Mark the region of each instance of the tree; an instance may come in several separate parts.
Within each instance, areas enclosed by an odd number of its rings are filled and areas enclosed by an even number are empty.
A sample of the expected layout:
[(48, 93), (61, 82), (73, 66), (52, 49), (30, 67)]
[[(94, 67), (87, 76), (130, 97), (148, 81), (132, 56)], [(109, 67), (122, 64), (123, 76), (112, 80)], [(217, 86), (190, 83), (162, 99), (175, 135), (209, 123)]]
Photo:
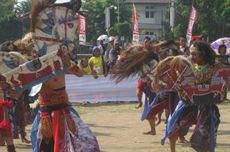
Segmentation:
[(124, 37), (129, 39), (131, 37), (132, 31), (131, 24), (127, 22), (123, 22), (125, 23), (118, 23), (113, 26), (109, 29), (109, 35), (121, 37), (121, 36), (125, 36)]
[[(117, 8), (118, 8), (118, 1), (116, 0), (109, 0), (111, 1), (105, 0), (93, 0), (95, 1), (89, 0), (85, 0), (83, 4), (82, 5), (83, 14), (86, 16), (87, 27), (87, 31), (86, 38), (87, 36), (87, 41), (92, 41), (92, 43), (95, 43), (98, 36), (102, 35), (107, 33), (105, 27), (105, 16), (104, 12), (105, 8), (110, 7), (110, 21), (112, 29), (113, 29), (117, 28), (115, 26), (118, 22), (118, 10), (114, 9)], [(122, 23), (128, 19), (130, 19), (128, 22), (130, 23), (131, 19), (131, 9), (129, 9), (125, 3), (125, 0), (119, 0), (119, 9), (120, 15), (119, 13), (120, 19), (120, 23)], [(119, 31), (115, 31), (113, 32), (117, 35), (119, 33), (115, 33)], [(113, 7), (110, 6), (115, 6)]]
[(1, 13), (0, 20), (0, 35), (1, 35), (0, 39), (0, 43), (1, 43), (7, 40), (13, 40), (21, 38), (24, 33), (23, 32), (24, 25), (27, 29), (29, 29), (29, 23), (27, 20), (27, 24), (23, 25), (21, 16), (31, 9), (32, 0), (29, 0), (19, 3), (15, 0), (1, 0), (0, 7), (0, 15)]
[(32, 0), (26, 0), (28, 1), (23, 1), (19, 3), (17, 3), (15, 7), (15, 11), (17, 18), (20, 18), (22, 22), (23, 35), (24, 34), (28, 32), (29, 32), (30, 23), (29, 14), (32, 7)]
[[(173, 32), (170, 32), (169, 25), (169, 21), (165, 21), (164, 24), (166, 28), (165, 29), (165, 35), (166, 37), (170, 37), (170, 33), (175, 38), (179, 38), (177, 37), (183, 36), (185, 37), (188, 25), (190, 12), (191, 10), (191, 6), (194, 5), (198, 12), (198, 15), (197, 20), (194, 26), (193, 33), (195, 35), (199, 35), (201, 34), (205, 36), (210, 40), (208, 41), (212, 41), (220, 37), (226, 36), (230, 35), (228, 30), (228, 34), (226, 30), (225, 30), (230, 17), (229, 15), (230, 13), (230, 2), (227, 0), (211, 0), (213, 1), (205, 0), (192, 0), (194, 1), (188, 0), (178, 0), (175, 6), (176, 6), (176, 14), (175, 27)], [(166, 16), (166, 18), (169, 18), (169, 11)]]
[(19, 25), (18, 21), (16, 20), (15, 19), (14, 4), (15, 6), (16, 2), (15, 0), (2, 0), (0, 4), (0, 15), (1, 13), (0, 20), (0, 33), (1, 37), (0, 38), (0, 42), (3, 42), (9, 39), (14, 39), (18, 32), (18, 26), (16, 25)]

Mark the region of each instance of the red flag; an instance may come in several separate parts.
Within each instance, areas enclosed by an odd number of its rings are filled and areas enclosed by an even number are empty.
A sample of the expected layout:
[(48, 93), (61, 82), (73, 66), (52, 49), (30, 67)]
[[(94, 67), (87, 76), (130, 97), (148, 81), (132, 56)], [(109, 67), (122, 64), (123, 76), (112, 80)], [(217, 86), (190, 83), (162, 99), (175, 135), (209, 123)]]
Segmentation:
[(79, 14), (78, 15), (78, 21), (79, 29), (78, 27), (79, 39), (79, 44), (83, 44), (83, 46), (86, 42), (86, 18), (83, 16)]
[(195, 22), (197, 17), (197, 13), (196, 9), (192, 6), (192, 9), (190, 14), (189, 25), (188, 26), (186, 38), (187, 38), (187, 43), (189, 46), (192, 38), (192, 34), (193, 26)]
[(136, 12), (136, 8), (134, 4), (133, 5), (132, 17), (133, 25), (133, 42), (139, 42), (139, 33), (138, 24)]

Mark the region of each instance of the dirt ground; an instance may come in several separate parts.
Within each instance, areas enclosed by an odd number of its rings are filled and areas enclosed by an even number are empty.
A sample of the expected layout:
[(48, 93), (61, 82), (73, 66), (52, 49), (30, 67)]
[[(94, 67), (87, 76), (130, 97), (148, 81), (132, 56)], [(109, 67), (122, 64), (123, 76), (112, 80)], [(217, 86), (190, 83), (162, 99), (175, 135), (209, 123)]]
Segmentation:
[[(169, 152), (169, 144), (167, 140), (164, 146), (160, 146), (160, 141), (163, 135), (165, 128), (164, 121), (157, 127), (157, 135), (154, 136), (150, 135), (144, 135), (143, 132), (148, 131), (150, 127), (146, 121), (140, 122), (140, 116), (143, 109), (135, 109), (135, 104), (131, 103), (127, 104), (98, 104), (94, 105), (90, 104), (82, 106), (73, 106), (77, 109), (85, 123), (87, 123), (96, 135), (102, 152)], [(230, 152), (230, 101), (226, 101), (219, 106), (221, 115), (221, 121), (217, 138), (217, 143), (216, 152)], [(19, 140), (15, 140), (15, 143), (17, 152), (31, 152), (32, 150), (31, 145), (27, 144), (22, 144)], [(189, 144), (177, 144), (177, 152), (193, 152), (194, 150), (189, 147)], [(192, 132), (192, 127), (186, 137), (188, 140)], [(5, 147), (0, 147), (0, 152), (4, 152), (6, 151)], [(30, 131), (30, 126), (27, 127), (28, 135)]]

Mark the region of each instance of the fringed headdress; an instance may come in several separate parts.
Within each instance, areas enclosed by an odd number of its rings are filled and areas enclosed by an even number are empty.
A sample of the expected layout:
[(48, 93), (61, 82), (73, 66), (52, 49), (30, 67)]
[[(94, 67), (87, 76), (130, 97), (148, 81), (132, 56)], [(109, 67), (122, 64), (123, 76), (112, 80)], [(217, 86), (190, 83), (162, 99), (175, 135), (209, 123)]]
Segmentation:
[(137, 44), (136, 44), (129, 47), (121, 53), (120, 58), (120, 60), (118, 60), (113, 69), (113, 73), (115, 74), (111, 75), (111, 78), (116, 80), (115, 81), (115, 82), (119, 82), (126, 78), (131, 77), (129, 76), (134, 76), (139, 73), (143, 66), (145, 64), (149, 62), (154, 59), (158, 60), (157, 59), (157, 55), (154, 53), (154, 49), (156, 49), (157, 48), (152, 48), (153, 50), (146, 50), (143, 45)]

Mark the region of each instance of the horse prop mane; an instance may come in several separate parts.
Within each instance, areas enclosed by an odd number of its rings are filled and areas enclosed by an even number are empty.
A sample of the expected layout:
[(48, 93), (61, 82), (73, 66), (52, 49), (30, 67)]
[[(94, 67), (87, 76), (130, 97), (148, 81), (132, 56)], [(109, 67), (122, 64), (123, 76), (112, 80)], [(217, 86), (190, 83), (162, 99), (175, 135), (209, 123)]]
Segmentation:
[(121, 53), (120, 58), (116, 63), (114, 67), (113, 66), (113, 71), (111, 77), (111, 79), (114, 79), (117, 84), (119, 82), (126, 78), (131, 77), (138, 75), (143, 78), (150, 77), (152, 76), (151, 72), (154, 68), (156, 65), (158, 61), (158, 59), (157, 55), (152, 51), (156, 48), (153, 47), (153, 50), (152, 50), (148, 50), (144, 48), (144, 46), (137, 44), (129, 46), (126, 50), (125, 50)]

